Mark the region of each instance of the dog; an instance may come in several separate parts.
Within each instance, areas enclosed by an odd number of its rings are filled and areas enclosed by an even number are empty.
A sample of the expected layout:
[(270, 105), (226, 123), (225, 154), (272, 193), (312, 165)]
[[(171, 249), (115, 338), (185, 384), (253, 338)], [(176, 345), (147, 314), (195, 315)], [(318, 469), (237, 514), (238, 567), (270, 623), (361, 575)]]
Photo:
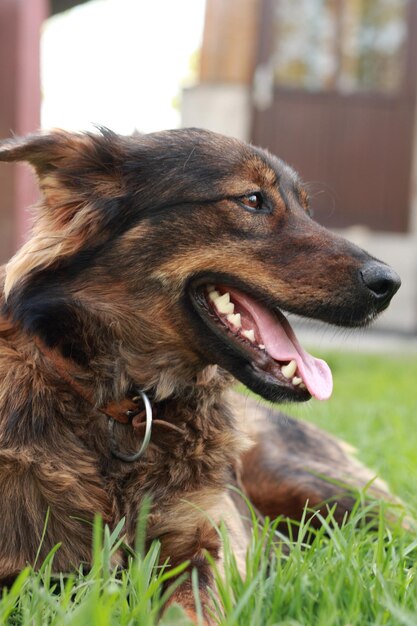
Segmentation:
[[(319, 509), (329, 499), (337, 503), (335, 517), (341, 521), (354, 502), (341, 483), (361, 488), (374, 475), (351, 456), (345, 445), (311, 425), (296, 421), (231, 390), (237, 379), (269, 402), (328, 399), (333, 385), (328, 365), (304, 351), (281, 310), (345, 327), (365, 326), (387, 307), (401, 282), (394, 271), (359, 248), (314, 222), (310, 214), (308, 195), (296, 172), (282, 161), (261, 149), (203, 129), (181, 129), (128, 137), (103, 129), (96, 133), (72, 133), (58, 130), (4, 141), (0, 146), (0, 161), (26, 161), (35, 169), (41, 194), (30, 239), (1, 271), (0, 368), (0, 580), (7, 584), (39, 553), (38, 564), (59, 541), (53, 568), (65, 572), (91, 561), (91, 521), (98, 513), (110, 527), (125, 517), (127, 542), (133, 544), (138, 513), (146, 495), (152, 498), (146, 541), (161, 541), (161, 561), (174, 566), (187, 560), (198, 571), (199, 591), (206, 625), (212, 623), (209, 591), (213, 579), (206, 552), (221, 566), (222, 546), (214, 525), (224, 519), (243, 570), (249, 531), (239, 513), (238, 498), (226, 488), (234, 483), (250, 498), (260, 515), (300, 519), (306, 503)], [(178, 602), (193, 620), (197, 620), (190, 579), (185, 581), (174, 592), (169, 602)], [(371, 490), (383, 497), (387, 495), (383, 482), (375, 481)], [(47, 511), (50, 515), (41, 545)]]

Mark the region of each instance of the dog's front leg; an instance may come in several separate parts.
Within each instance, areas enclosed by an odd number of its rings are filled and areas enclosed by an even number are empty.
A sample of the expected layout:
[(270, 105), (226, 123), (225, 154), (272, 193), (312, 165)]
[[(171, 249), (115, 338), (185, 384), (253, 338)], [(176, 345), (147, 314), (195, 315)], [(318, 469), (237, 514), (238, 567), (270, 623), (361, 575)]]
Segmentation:
[[(167, 607), (173, 604), (179, 604), (194, 624), (201, 624), (198, 616), (200, 612), (204, 626), (211, 626), (217, 622), (213, 617), (213, 604), (212, 599), (215, 592), (214, 574), (207, 558), (207, 553), (214, 559), (218, 567), (222, 569), (222, 563), (220, 539), (212, 525), (206, 522), (200, 525), (190, 534), (172, 533), (161, 538), (161, 563), (168, 561), (169, 567), (174, 567), (184, 562), (189, 562), (185, 572), (187, 577), (175, 590), (167, 603)], [(197, 577), (192, 576), (195, 570)], [(193, 586), (193, 577), (195, 582)]]
[[(224, 522), (228, 535), (228, 539), (241, 574), (245, 576), (245, 559), (248, 537), (247, 529), (241, 518), (234, 502), (228, 493), (217, 493), (210, 490), (210, 493), (199, 493), (190, 495), (168, 509), (151, 515), (152, 522), (148, 530), (151, 539), (159, 539), (161, 543), (160, 562), (173, 567), (187, 561), (187, 579), (180, 584), (169, 599), (168, 606), (178, 603), (194, 623), (199, 624), (197, 604), (200, 606), (204, 625), (211, 626), (217, 623), (213, 599), (217, 594), (214, 573), (210, 561), (214, 562), (220, 577), (224, 572), (224, 554), (220, 524)], [(192, 579), (193, 569), (197, 574), (197, 588), (193, 588)]]
[[(213, 573), (207, 560), (203, 559), (198, 559), (198, 563), (194, 560), (190, 559), (190, 566), (187, 568), (188, 578), (179, 585), (171, 596), (167, 604), (167, 608), (174, 604), (180, 605), (192, 622), (197, 625), (212, 626), (218, 622), (214, 617), (213, 594), (215, 594), (214, 578)], [(192, 572), (194, 569), (197, 573), (197, 588), (193, 588), (192, 579)], [(199, 611), (198, 604), (201, 609), (201, 617), (202, 621), (199, 621)]]

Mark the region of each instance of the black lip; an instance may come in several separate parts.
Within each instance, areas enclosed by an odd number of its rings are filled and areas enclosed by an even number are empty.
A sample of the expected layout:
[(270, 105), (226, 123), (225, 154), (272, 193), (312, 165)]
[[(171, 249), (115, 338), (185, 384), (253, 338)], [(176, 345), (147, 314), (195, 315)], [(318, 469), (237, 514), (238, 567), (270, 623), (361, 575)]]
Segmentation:
[(362, 289), (358, 284), (355, 289), (346, 287), (346, 293), (340, 294), (338, 302), (305, 302), (302, 307), (289, 302), (278, 302), (271, 298), (270, 294), (248, 285), (237, 277), (224, 273), (214, 273), (210, 272), (193, 277), (188, 283), (187, 291), (190, 295), (206, 284), (224, 284), (246, 293), (263, 304), (272, 311), (276, 309), (297, 315), (307, 319), (319, 320), (327, 324), (347, 328), (368, 327), (389, 304), (389, 300), (383, 305), (374, 299), (368, 289)]
[(206, 277), (201, 277), (190, 285), (187, 291), (193, 310), (197, 315), (194, 319), (197, 326), (201, 340), (200, 349), (204, 348), (204, 355), (228, 371), (249, 388), (266, 399), (275, 402), (300, 402), (309, 400), (311, 396), (308, 390), (296, 388), (289, 383), (277, 379), (272, 370), (277, 367), (274, 361), (267, 355), (239, 340), (235, 335), (220, 323), (218, 318), (211, 310), (208, 304), (205, 293), (205, 285), (223, 283), (239, 289), (256, 297), (248, 288), (239, 281), (225, 276), (216, 276), (210, 275)]

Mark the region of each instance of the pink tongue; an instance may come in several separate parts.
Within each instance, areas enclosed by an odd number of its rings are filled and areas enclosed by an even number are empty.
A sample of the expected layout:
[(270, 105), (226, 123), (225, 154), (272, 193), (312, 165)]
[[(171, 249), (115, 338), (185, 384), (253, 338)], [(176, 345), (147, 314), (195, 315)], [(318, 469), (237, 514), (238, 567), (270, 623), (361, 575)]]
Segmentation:
[(266, 350), (273, 359), (282, 362), (295, 360), (297, 364), (297, 371), (296, 375), (301, 377), (311, 395), (319, 400), (326, 400), (331, 396), (333, 385), (331, 370), (325, 361), (314, 357), (305, 351), (300, 345), (287, 319), (283, 316), (274, 315), (267, 309), (244, 294), (228, 288), (234, 302), (240, 304), (251, 316), (256, 324)]

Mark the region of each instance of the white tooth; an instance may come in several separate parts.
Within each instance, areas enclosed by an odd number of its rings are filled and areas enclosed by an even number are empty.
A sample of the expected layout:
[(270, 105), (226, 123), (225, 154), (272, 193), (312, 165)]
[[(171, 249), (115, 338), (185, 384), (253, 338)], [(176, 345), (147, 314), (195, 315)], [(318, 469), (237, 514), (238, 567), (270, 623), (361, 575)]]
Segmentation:
[(253, 329), (249, 329), (251, 330), (246, 330), (242, 331), (242, 335), (250, 341), (253, 342), (255, 342), (255, 334)]
[(225, 292), (220, 298), (222, 303), (223, 301), (226, 304), (230, 302), (230, 294), (227, 292)]
[(210, 300), (211, 300), (214, 302), (220, 297), (220, 293), (218, 291), (214, 290), (210, 292), (209, 292), (208, 296)]
[[(223, 314), (233, 314), (234, 312), (234, 303), (231, 302), (227, 304), (221, 306), (221, 310), (217, 307), (218, 311)], [(214, 304), (217, 306), (217, 302)]]
[(306, 386), (302, 381), (299, 385), (300, 389), (306, 389)]
[(215, 299), (214, 303), (216, 308), (219, 313), (224, 314), (232, 314), (234, 311), (234, 303), (230, 302), (230, 295), (227, 291), (226, 293), (219, 297)]
[(265, 349), (265, 345), (263, 344), (259, 344), (259, 348), (263, 350)]
[(281, 367), (281, 371), (286, 378), (292, 378), (294, 375), (296, 371), (297, 367), (296, 361), (295, 360), (291, 360), (287, 365)]
[(292, 381), (293, 385), (297, 386), (298, 385), (303, 382), (301, 378), (299, 377), (293, 377)]
[(237, 313), (238, 314), (228, 314), (227, 316), (227, 320), (237, 329), (241, 328), (242, 324), (241, 323), (241, 314)]

